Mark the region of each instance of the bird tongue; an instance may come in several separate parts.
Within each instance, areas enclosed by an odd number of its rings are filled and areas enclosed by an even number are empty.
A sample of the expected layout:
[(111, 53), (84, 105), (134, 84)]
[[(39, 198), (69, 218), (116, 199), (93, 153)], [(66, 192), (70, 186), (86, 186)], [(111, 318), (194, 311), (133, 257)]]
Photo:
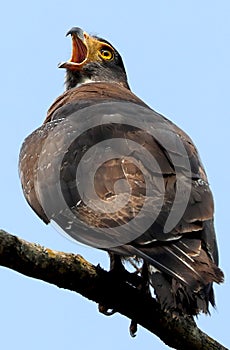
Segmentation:
[(87, 49), (85, 45), (80, 38), (74, 35), (72, 35), (72, 53), (71, 57), (70, 62), (78, 63), (82, 63), (86, 58), (87, 54)]

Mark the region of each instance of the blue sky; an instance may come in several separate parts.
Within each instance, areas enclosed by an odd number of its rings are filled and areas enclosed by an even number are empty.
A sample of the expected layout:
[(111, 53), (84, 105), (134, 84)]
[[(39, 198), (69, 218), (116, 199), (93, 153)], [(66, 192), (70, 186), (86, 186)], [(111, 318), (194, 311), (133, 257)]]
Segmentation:
[[(230, 54), (229, 44), (230, 30), (230, 1), (205, 0), (143, 1), (134, 3), (130, 1), (93, 1), (83, 2), (71, 1), (13, 1), (1, 5), (0, 21), (1, 53), (1, 126), (0, 151), (1, 163), (0, 182), (1, 204), (1, 228), (32, 242), (36, 242), (53, 249), (79, 253), (93, 263), (108, 267), (108, 259), (105, 253), (73, 243), (62, 236), (51, 227), (46, 227), (26, 204), (21, 191), (17, 167), (19, 150), (24, 138), (41, 124), (51, 103), (64, 89), (64, 71), (56, 68), (58, 63), (70, 57), (70, 41), (64, 34), (73, 26), (79, 26), (91, 33), (100, 35), (113, 43), (123, 56), (132, 90), (154, 109), (171, 119), (191, 136), (198, 148), (208, 174), (210, 184), (214, 194), (216, 211), (215, 220), (220, 253), (220, 264), (226, 275), (226, 283), (216, 287), (217, 310), (212, 310), (212, 316), (199, 316), (198, 325), (211, 336), (222, 342), (226, 346), (230, 345), (228, 318), (230, 310), (228, 300), (230, 291), (228, 276), (230, 271), (229, 262), (229, 211), (228, 198), (230, 194), (228, 184), (230, 171), (228, 145), (230, 126), (229, 110)], [(4, 268), (0, 268), (1, 290), (1, 346), (5, 349), (44, 349), (53, 348), (57, 350), (65, 348), (124, 349), (168, 349), (165, 345), (153, 335), (140, 328), (136, 339), (131, 339), (128, 333), (129, 320), (119, 315), (108, 318), (98, 313), (97, 305), (72, 292), (63, 290), (40, 281), (28, 278)]]

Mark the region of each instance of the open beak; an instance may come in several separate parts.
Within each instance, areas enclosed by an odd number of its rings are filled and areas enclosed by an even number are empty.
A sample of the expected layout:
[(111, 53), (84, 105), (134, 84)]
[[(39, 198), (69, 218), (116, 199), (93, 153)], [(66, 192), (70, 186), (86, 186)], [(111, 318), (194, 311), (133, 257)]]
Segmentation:
[(84, 32), (81, 28), (75, 27), (74, 26), (66, 35), (66, 36), (71, 35), (72, 39), (72, 52), (71, 57), (67, 62), (63, 62), (58, 65), (59, 68), (64, 68), (72, 70), (80, 70), (85, 63), (86, 63), (88, 55), (88, 49), (86, 43), (89, 36), (88, 34)]

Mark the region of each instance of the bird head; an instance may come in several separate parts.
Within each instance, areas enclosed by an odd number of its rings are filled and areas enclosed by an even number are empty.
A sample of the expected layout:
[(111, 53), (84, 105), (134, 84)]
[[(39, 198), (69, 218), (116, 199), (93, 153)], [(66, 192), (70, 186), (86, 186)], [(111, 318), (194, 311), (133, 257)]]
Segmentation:
[(129, 88), (127, 80), (127, 77), (122, 59), (117, 50), (107, 41), (96, 36), (91, 36), (78, 27), (74, 27), (66, 34), (72, 36), (72, 51), (71, 58), (67, 61), (59, 64), (58, 68), (65, 68), (67, 72), (66, 75), (66, 86), (67, 90), (85, 83), (94, 82), (113, 82), (118, 83), (124, 87)]

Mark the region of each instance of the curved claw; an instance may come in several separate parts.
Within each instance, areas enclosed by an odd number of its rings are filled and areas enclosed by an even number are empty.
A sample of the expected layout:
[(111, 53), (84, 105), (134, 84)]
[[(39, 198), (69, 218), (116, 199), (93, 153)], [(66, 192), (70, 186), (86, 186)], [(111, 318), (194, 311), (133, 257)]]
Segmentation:
[(131, 337), (135, 337), (137, 332), (137, 322), (135, 320), (131, 320), (131, 321), (130, 325), (129, 330)]
[(98, 308), (99, 312), (107, 316), (110, 316), (116, 313), (116, 312), (114, 309), (110, 309), (103, 305), (99, 305)]

